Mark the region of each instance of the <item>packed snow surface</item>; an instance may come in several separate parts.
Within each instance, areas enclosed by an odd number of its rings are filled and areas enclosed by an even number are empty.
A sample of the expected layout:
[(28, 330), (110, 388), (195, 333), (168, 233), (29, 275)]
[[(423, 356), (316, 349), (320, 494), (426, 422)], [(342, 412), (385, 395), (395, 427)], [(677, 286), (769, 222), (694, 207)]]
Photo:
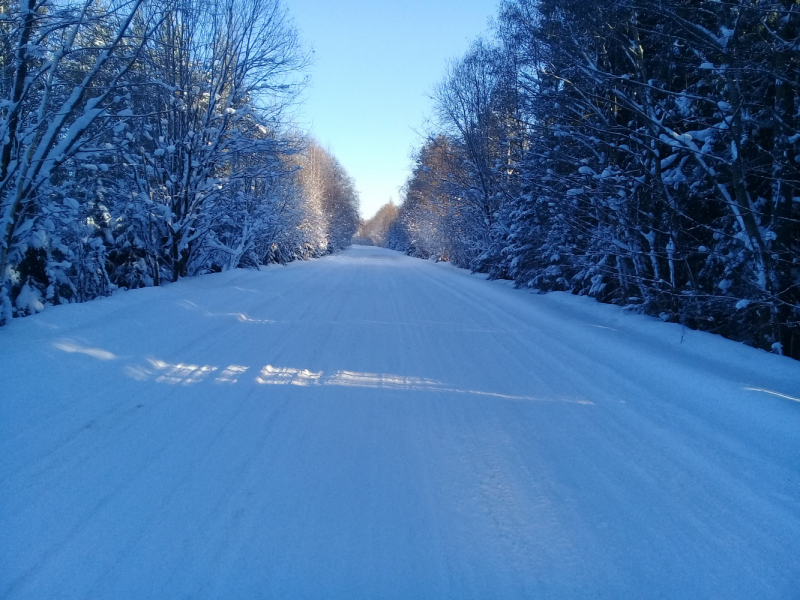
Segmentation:
[(800, 363), (566, 294), (535, 295), (455, 269), (380, 249), (355, 247), (337, 256), (258, 271), (236, 270), (78, 305), (52, 308), (0, 330), (0, 598), (406, 598), (800, 598)]

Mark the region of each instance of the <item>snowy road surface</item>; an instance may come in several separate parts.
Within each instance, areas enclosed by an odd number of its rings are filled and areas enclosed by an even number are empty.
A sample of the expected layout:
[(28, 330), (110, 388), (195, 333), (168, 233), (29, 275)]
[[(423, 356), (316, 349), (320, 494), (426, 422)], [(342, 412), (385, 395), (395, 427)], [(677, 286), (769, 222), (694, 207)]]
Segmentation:
[(288, 598), (800, 598), (800, 363), (565, 294), (538, 296), (456, 270), (380, 249), (355, 247), (339, 255), (259, 272), (239, 270), (55, 309), (0, 330), (0, 598)]

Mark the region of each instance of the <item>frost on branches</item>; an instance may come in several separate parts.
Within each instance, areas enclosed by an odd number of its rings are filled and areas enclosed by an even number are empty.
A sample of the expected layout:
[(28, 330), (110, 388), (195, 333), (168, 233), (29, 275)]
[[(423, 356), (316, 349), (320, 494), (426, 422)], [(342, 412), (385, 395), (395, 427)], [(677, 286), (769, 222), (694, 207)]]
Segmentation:
[(437, 94), (439, 125), (419, 152), (403, 203), (388, 236), (388, 246), (421, 256), (432, 256), (540, 290), (566, 290), (737, 339), (763, 349), (800, 358), (800, 7), (789, 0), (723, 3), (715, 2), (602, 0), (588, 5), (578, 0), (510, 0), (504, 3), (491, 39), (477, 42), (462, 60), (450, 66)]
[[(43, 309), (47, 303), (80, 302), (123, 288), (150, 286), (205, 272), (319, 256), (346, 246), (358, 223), (358, 200), (351, 180), (334, 158), (292, 131), (285, 109), (295, 102), (304, 84), (308, 58), (279, 0), (133, 0), (122, 3), (23, 0), (18, 4), (0, 3), (0, 37), (3, 71), (0, 87), (0, 212), (2, 239), (0, 262), (0, 323)], [(313, 181), (304, 173), (314, 166), (320, 174)]]

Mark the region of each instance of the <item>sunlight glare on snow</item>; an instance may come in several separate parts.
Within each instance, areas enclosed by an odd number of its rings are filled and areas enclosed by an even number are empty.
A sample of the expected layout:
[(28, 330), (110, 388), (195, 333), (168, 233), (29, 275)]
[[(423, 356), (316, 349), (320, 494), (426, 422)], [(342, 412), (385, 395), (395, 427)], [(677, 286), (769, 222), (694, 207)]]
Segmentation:
[(784, 394), (777, 392), (761, 388), (745, 387), (744, 389), (747, 391), (753, 391), (760, 392), (776, 396), (797, 402), (800, 402), (800, 398), (795, 397)]
[(138, 381), (145, 381), (154, 376), (157, 383), (166, 383), (172, 385), (180, 384), (187, 385), (198, 383), (204, 380), (212, 373), (218, 370), (218, 367), (209, 365), (173, 364), (154, 359), (148, 359), (151, 368), (128, 366), (125, 371), (128, 376)]
[(289, 384), (303, 386), (314, 385), (318, 385), (322, 372), (314, 373), (307, 369), (301, 370), (290, 368), (278, 368), (267, 365), (262, 370), (260, 374), (255, 381), (260, 384), (276, 384), (280, 385)]
[(215, 380), (215, 382), (224, 383), (237, 383), (238, 379), (249, 369), (249, 367), (238, 365), (229, 365)]
[(213, 372), (218, 368), (209, 365), (201, 366), (197, 365), (177, 364), (171, 364), (156, 360), (148, 360), (152, 366), (163, 372), (155, 380), (161, 383), (176, 384), (180, 383), (186, 385), (200, 382)]
[(187, 309), (199, 312), (205, 316), (210, 317), (233, 317), (240, 322), (244, 323), (265, 324), (275, 324), (276, 321), (268, 319), (256, 319), (251, 317), (245, 313), (214, 313), (202, 308), (192, 301), (187, 300), (183, 300), (177, 303), (180, 306)]
[[(514, 401), (562, 403), (584, 405), (595, 405), (585, 398), (559, 396), (538, 396), (516, 395), (454, 387), (435, 380), (392, 374), (383, 374), (340, 370), (327, 376), (321, 371), (266, 365), (253, 380), (259, 385), (289, 385), (305, 387), (319, 386), (351, 387), (435, 392), (482, 396)], [(220, 368), (209, 365), (202, 366), (182, 363), (174, 364), (154, 359), (148, 359), (149, 367), (127, 366), (125, 371), (128, 376), (138, 381), (146, 381), (152, 379), (158, 383), (191, 385), (203, 381)], [(229, 365), (214, 379), (215, 383), (236, 384), (250, 367), (240, 365)]]
[[(208, 376), (217, 371), (218, 367), (210, 365), (203, 366), (179, 363), (175, 364), (155, 359), (148, 359), (149, 367), (137, 366), (126, 366), (125, 373), (131, 378), (138, 381), (146, 381), (154, 377), (154, 381), (171, 385), (180, 384), (189, 385), (198, 383), (208, 378)], [(239, 379), (250, 367), (240, 365), (229, 365), (213, 380), (218, 383), (237, 383)]]
[(65, 352), (72, 353), (78, 353), (87, 355), (100, 360), (112, 360), (117, 358), (113, 353), (97, 348), (85, 347), (77, 344), (71, 340), (65, 339), (63, 340), (59, 340), (53, 343), (54, 347)]
[(442, 383), (434, 380), (390, 374), (378, 374), (340, 370), (331, 375), (326, 376), (321, 372), (312, 372), (307, 369), (284, 368), (267, 365), (256, 379), (258, 384), (313, 386), (319, 385), (330, 386), (409, 390), (443, 392), (494, 397), (508, 400), (542, 402), (559, 402), (586, 405), (595, 405), (590, 401), (582, 398), (562, 397), (541, 397), (514, 395), (449, 387)]
[(324, 382), (325, 385), (330, 385), (360, 387), (388, 388), (407, 389), (431, 389), (441, 387), (441, 383), (432, 380), (388, 374), (363, 373), (347, 371), (338, 371)]
[(442, 384), (436, 381), (390, 374), (365, 373), (349, 371), (338, 371), (331, 375), (323, 377), (323, 372), (313, 372), (307, 369), (302, 370), (293, 368), (277, 367), (267, 364), (256, 379), (257, 383), (262, 384), (283, 385), (288, 384), (304, 386), (317, 385), (355, 387), (387, 388), (402, 389), (436, 389), (441, 388)]
[(586, 399), (560, 396), (548, 398), (542, 397), (520, 396), (473, 390), (464, 390), (443, 388), (442, 391), (471, 394), (476, 395), (488, 396), (510, 400), (541, 402), (560, 402), (572, 404), (589, 405), (594, 405), (594, 403)]

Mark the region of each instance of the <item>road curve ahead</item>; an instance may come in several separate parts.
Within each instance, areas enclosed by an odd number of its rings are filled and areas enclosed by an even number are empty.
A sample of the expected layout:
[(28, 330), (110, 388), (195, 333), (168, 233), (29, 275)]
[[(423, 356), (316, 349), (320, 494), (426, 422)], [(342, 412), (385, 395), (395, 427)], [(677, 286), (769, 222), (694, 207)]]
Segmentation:
[(49, 310), (0, 331), (0, 598), (237, 598), (477, 598), (800, 598), (800, 363), (564, 293), (539, 296), (457, 270), (381, 249), (354, 247), (339, 255), (258, 272), (239, 270)]

